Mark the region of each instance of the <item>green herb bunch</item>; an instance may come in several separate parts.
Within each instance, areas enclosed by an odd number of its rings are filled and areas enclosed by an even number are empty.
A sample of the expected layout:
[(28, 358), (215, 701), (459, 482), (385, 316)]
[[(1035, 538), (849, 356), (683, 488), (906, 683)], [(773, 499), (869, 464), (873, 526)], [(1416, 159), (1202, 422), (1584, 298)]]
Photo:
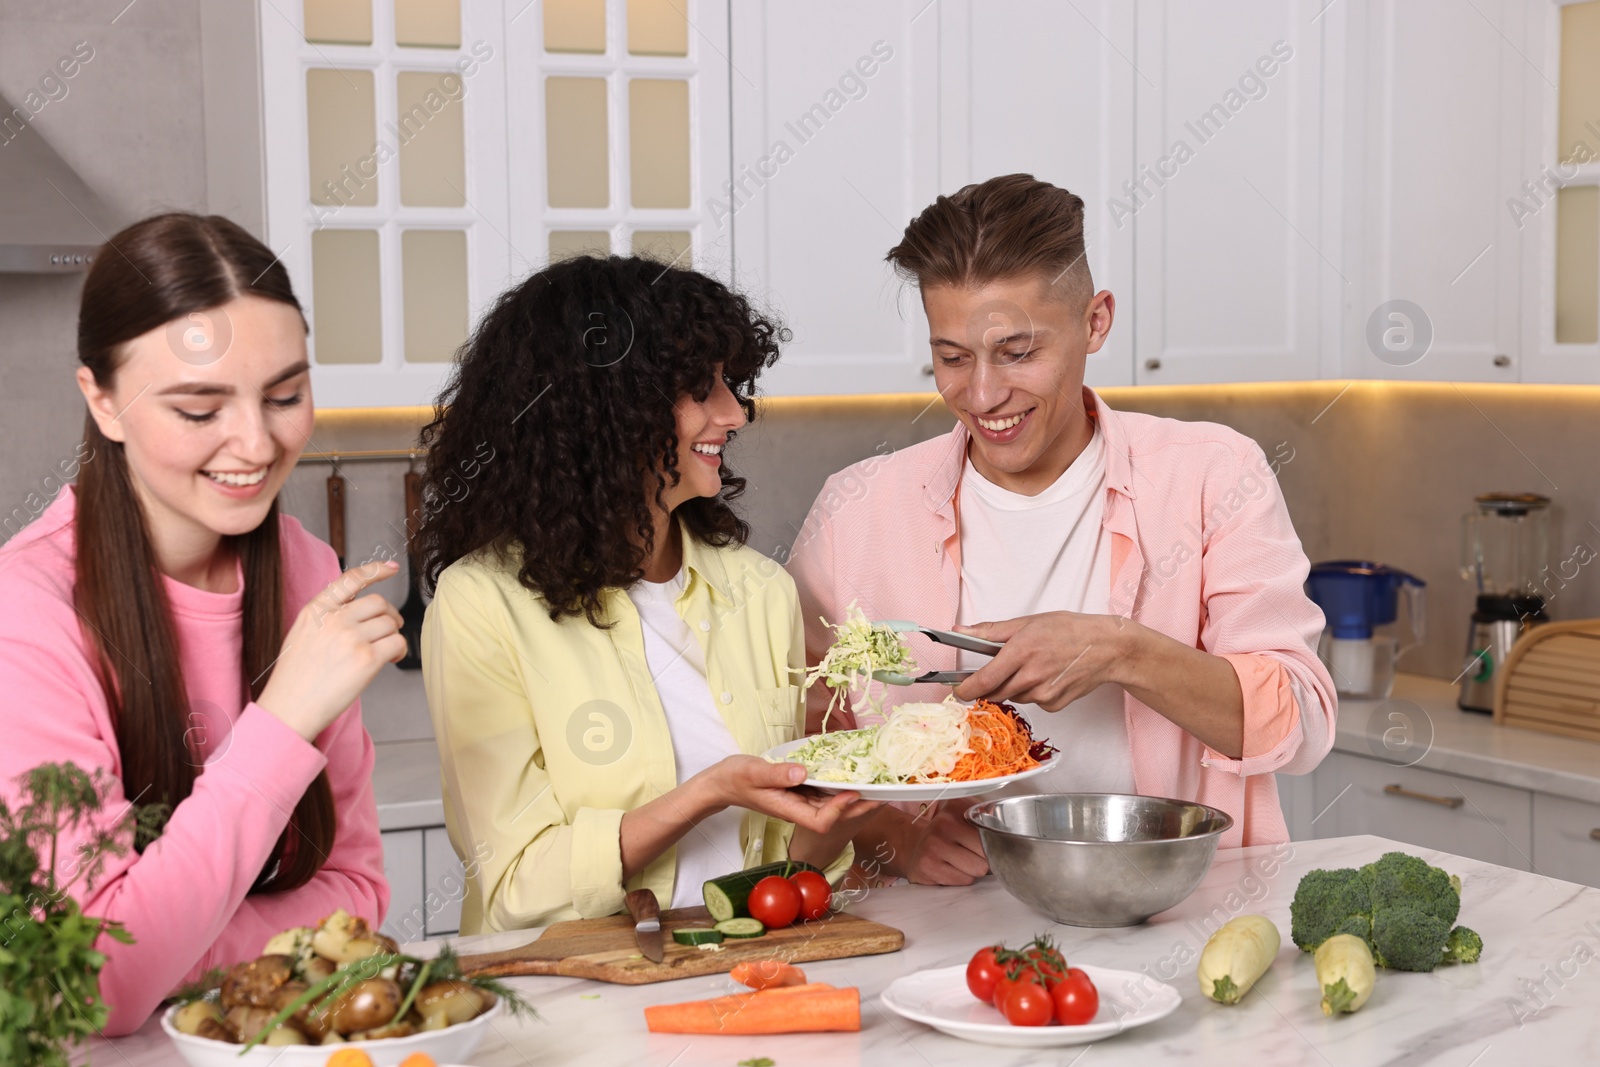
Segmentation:
[[(119, 923), (84, 915), (70, 892), (79, 882), (87, 889), (102, 872), (108, 858), (125, 854), (130, 846), (143, 846), (164, 820), (165, 810), (153, 807), (129, 811), (111, 821), (96, 820), (113, 780), (102, 773), (92, 775), (72, 763), (43, 764), (20, 776), (13, 805), (0, 798), (0, 1063), (29, 1067), (66, 1067), (68, 1049), (101, 1032), (110, 1012), (99, 992), (99, 974), (106, 957), (94, 947), (102, 935), (126, 944), (134, 939)], [(63, 834), (82, 838), (71, 857), (58, 855)]]

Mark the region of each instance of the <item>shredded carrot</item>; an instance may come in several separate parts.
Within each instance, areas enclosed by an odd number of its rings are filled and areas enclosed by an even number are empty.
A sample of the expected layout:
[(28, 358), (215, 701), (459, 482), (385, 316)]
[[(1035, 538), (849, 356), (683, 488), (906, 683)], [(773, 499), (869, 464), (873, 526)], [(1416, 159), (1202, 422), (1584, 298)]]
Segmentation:
[(960, 758), (948, 776), (949, 781), (971, 781), (1018, 773), (1038, 766), (1039, 762), (1029, 754), (1033, 741), (1025, 722), (1016, 714), (990, 701), (980, 700), (973, 704), (969, 712), (970, 750)]

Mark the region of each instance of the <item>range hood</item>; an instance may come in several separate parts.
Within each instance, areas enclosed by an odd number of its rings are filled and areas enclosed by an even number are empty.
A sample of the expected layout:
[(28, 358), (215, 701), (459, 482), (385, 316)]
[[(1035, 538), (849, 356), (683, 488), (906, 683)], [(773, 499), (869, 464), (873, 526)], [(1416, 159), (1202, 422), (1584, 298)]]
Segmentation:
[(29, 123), (23, 122), (29, 111), (14, 107), (0, 94), (0, 205), (0, 273), (65, 273), (86, 271), (96, 249), (110, 236), (104, 208), (99, 198)]

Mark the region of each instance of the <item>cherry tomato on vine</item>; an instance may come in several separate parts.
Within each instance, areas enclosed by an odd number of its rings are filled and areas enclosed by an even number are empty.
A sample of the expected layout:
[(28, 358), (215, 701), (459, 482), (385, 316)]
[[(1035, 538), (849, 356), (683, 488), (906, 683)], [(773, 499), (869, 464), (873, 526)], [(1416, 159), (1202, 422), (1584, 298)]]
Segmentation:
[(1003, 969), (997, 961), (994, 946), (986, 946), (976, 952), (969, 962), (966, 972), (966, 979), (969, 990), (977, 999), (985, 1003), (993, 1003), (996, 984), (1003, 975)]
[(996, 983), (992, 1002), (997, 1009), (1004, 1011), (1003, 1004), (1012, 989), (1020, 985), (1031, 985), (1043, 988), (1042, 977), (1034, 968), (1017, 963), (1012, 963), (1003, 968), (1003, 973)]
[(1054, 1009), (1051, 993), (1036, 983), (1022, 982), (1013, 985), (1005, 996), (1000, 1010), (1012, 1026), (1044, 1026), (1052, 1021)]
[(1080, 1025), (1092, 1021), (1097, 1013), (1099, 1001), (1097, 989), (1085, 973), (1079, 969), (1072, 968), (1065, 979), (1056, 986), (1052, 993), (1055, 1018), (1064, 1025)]
[(1041, 973), (1045, 987), (1052, 990), (1066, 977), (1068, 971), (1065, 959), (1061, 953), (1052, 947), (1040, 946), (1036, 944), (1024, 950), (1023, 954)]
[(770, 929), (780, 928), (792, 924), (800, 913), (802, 902), (801, 892), (789, 879), (774, 875), (761, 879), (753, 888), (748, 899), (747, 906), (751, 916)]

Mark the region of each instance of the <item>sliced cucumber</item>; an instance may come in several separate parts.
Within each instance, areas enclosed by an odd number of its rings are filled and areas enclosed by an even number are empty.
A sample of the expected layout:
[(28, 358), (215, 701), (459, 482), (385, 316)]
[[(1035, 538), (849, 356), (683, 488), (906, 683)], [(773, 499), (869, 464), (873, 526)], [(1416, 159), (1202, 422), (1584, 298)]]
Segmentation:
[(721, 921), (716, 924), (715, 930), (727, 938), (742, 939), (759, 937), (765, 934), (767, 928), (755, 918), (741, 917)]
[(816, 866), (801, 861), (787, 860), (762, 865), (707, 881), (703, 886), (703, 899), (712, 919), (720, 921), (748, 915), (748, 898), (754, 886), (765, 877), (775, 875), (787, 877), (806, 869), (822, 873)]
[(724, 938), (724, 934), (716, 929), (707, 927), (690, 927), (673, 930), (673, 938), (677, 943), (689, 946), (695, 946), (720, 943)]

